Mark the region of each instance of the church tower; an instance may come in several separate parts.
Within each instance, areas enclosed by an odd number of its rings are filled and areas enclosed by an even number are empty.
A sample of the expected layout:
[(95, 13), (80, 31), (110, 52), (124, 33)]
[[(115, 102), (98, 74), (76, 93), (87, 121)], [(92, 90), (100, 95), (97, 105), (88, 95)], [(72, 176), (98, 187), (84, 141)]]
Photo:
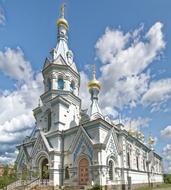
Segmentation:
[[(79, 93), (80, 81), (80, 76), (77, 70), (76, 65), (74, 61), (74, 56), (72, 52), (68, 46), (68, 35), (69, 25), (67, 21), (64, 16), (64, 4), (61, 7), (61, 13), (60, 17), (57, 21), (57, 43), (56, 47), (51, 50), (50, 54), (51, 54), (50, 58), (46, 58), (43, 68), (42, 72), (44, 81), (44, 92), (41, 96), (42, 106), (40, 106), (34, 110), (34, 114), (36, 118), (37, 122), (38, 128), (46, 131), (61, 130), (65, 130), (75, 126), (79, 125), (79, 121), (81, 105), (81, 101), (79, 97), (78, 98)], [(44, 121), (41, 119), (44, 118)]]

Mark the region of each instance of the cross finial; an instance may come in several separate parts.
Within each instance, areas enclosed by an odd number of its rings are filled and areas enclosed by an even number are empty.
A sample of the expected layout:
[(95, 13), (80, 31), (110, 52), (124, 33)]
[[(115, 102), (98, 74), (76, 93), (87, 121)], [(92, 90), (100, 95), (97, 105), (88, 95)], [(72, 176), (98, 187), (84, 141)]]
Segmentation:
[(93, 75), (93, 79), (96, 79), (96, 66), (97, 65), (93, 64), (92, 69), (93, 69), (92, 73)]
[(61, 9), (61, 17), (64, 18), (65, 9), (65, 5), (64, 2), (61, 6), (60, 11)]

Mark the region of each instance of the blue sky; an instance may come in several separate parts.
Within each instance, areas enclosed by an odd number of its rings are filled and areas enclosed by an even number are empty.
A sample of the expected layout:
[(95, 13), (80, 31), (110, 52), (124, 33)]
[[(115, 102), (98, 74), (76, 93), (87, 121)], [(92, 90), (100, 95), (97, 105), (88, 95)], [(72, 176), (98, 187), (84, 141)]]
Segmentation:
[[(84, 103), (88, 101), (89, 97), (86, 86), (86, 82), (90, 76), (91, 64), (96, 64), (98, 77), (101, 82), (103, 87), (100, 95), (100, 104), (104, 114), (110, 114), (110, 116), (117, 124), (118, 120), (118, 115), (122, 116), (122, 121), (127, 127), (131, 126), (139, 129), (147, 136), (151, 133), (156, 139), (155, 150), (165, 157), (165, 168), (171, 173), (171, 69), (171, 55), (169, 52), (171, 44), (171, 39), (169, 36), (171, 29), (171, 14), (170, 10), (171, 4), (171, 0), (150, 0), (138, 1), (134, 0), (128, 1), (103, 0), (99, 1), (95, 0), (91, 1), (66, 0), (67, 9), (65, 14), (70, 26), (69, 31), (69, 46), (74, 53), (74, 58), (78, 68), (81, 73), (82, 83), (80, 95), (83, 99), (83, 107), (89, 106)], [(33, 117), (31, 111), (38, 103), (38, 99), (39, 95), (42, 91), (42, 80), (40, 72), (42, 68), (45, 58), (48, 56), (51, 49), (56, 46), (57, 38), (56, 20), (59, 16), (59, 8), (63, 1), (51, 0), (28, 0), (0, 0), (0, 99), (1, 103), (0, 124), (1, 142), (0, 153), (0, 162), (11, 162), (16, 157), (15, 145), (20, 142), (23, 137), (29, 134), (34, 124)]]

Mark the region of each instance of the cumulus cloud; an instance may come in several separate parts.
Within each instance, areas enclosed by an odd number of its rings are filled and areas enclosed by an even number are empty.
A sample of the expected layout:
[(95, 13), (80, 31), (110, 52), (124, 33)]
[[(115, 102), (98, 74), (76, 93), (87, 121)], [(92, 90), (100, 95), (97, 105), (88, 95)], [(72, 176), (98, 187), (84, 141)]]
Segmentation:
[(32, 71), (31, 64), (24, 58), (24, 54), (22, 50), (19, 47), (15, 49), (7, 48), (6, 48), (4, 52), (0, 51), (0, 70), (8, 76), (11, 77), (11, 78), (19, 81), (30, 82), (30, 81), (32, 78)]
[(135, 129), (139, 129), (142, 128), (147, 127), (149, 126), (150, 118), (141, 118), (143, 117), (133, 118), (125, 117), (124, 119), (123, 117), (121, 122), (125, 125), (126, 129), (129, 129), (130, 127)]
[[(109, 113), (109, 110), (113, 112), (113, 116), (116, 117), (117, 109), (122, 110), (125, 108), (133, 108), (140, 104), (147, 106), (152, 106), (153, 108), (160, 102), (159, 108), (170, 96), (170, 92), (169, 81), (164, 80), (164, 82), (162, 80), (158, 81), (158, 85), (162, 83), (167, 83), (167, 87), (162, 87), (166, 89), (160, 91), (160, 98), (158, 93), (153, 93), (153, 98), (150, 103), (149, 97), (152, 92), (153, 83), (149, 68), (152, 62), (160, 57), (162, 51), (165, 47), (165, 43), (164, 38), (162, 31), (163, 23), (157, 22), (144, 34), (141, 32), (144, 31), (144, 24), (134, 30), (126, 33), (124, 31), (116, 29), (112, 29), (107, 27), (104, 34), (98, 39), (95, 46), (97, 58), (102, 64), (100, 67), (101, 74), (99, 79), (102, 84), (101, 94), (100, 99), (100, 104), (101, 108), (105, 113)], [(81, 93), (83, 98), (83, 105), (88, 105), (84, 101), (87, 102), (87, 92), (85, 92), (85, 88), (81, 88), (82, 92)], [(81, 82), (85, 83), (88, 79), (86, 73), (83, 73)]]
[(171, 125), (170, 125), (166, 127), (162, 130), (161, 131), (160, 133), (162, 138), (167, 139), (171, 139)]
[(142, 103), (147, 106), (150, 105), (152, 107), (152, 111), (159, 110), (161, 105), (167, 101), (167, 100), (171, 98), (171, 79), (169, 78), (167, 79), (161, 79), (158, 81), (153, 81), (150, 83), (148, 91), (143, 95), (142, 99)]
[(0, 26), (4, 25), (6, 20), (4, 12), (4, 11), (0, 6)]
[(163, 149), (163, 157), (164, 157), (166, 162), (165, 169), (166, 171), (164, 172), (171, 173), (171, 144), (167, 144)]
[(79, 95), (82, 101), (82, 108), (84, 109), (88, 108), (88, 107), (90, 104), (90, 95), (88, 91), (88, 85), (87, 87), (88, 81), (88, 77), (84, 71), (80, 72), (80, 74), (81, 82), (79, 92), (80, 94)]
[[(30, 63), (26, 59), (22, 50), (19, 48), (16, 49), (6, 48), (5, 52), (0, 52), (0, 70), (6, 75), (10, 76), (10, 78), (15, 79), (16, 83), (15, 82), (16, 89), (11, 91), (12, 90), (6, 90), (1, 92), (0, 95), (1, 108), (0, 115), (0, 142), (1, 146), (0, 151), (0, 161), (4, 160), (4, 162), (10, 162), (14, 160), (16, 155), (14, 153), (16, 149), (16, 144), (21, 143), (22, 139), (26, 136), (30, 134), (34, 125), (35, 125), (35, 121), (33, 116), (32, 109), (37, 106), (39, 97), (43, 90), (43, 86), (42, 77), (41, 73), (33, 73)], [(10, 157), (11, 154), (14, 157)]]

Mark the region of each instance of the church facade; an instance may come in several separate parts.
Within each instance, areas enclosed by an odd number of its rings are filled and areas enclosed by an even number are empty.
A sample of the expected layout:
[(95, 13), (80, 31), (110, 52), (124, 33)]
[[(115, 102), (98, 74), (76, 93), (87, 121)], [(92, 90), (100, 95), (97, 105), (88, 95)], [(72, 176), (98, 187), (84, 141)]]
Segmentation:
[(44, 87), (44, 92), (40, 97), (42, 102), (38, 107), (33, 110), (36, 121), (36, 126), (31, 135), (24, 140), (21, 144), (17, 146), (19, 153), (17, 159), (17, 171), (18, 177), (21, 177), (27, 169), (31, 178), (39, 177), (42, 179), (48, 179), (52, 181), (54, 186), (64, 186), (93, 185), (98, 184), (104, 186), (115, 186), (122, 189), (146, 184), (163, 183), (162, 170), (162, 158), (154, 151), (152, 147), (154, 140), (151, 136), (148, 145), (145, 145), (143, 134), (132, 129), (127, 131), (122, 124), (113, 124), (111, 120), (103, 115), (98, 104), (98, 96), (101, 86), (99, 82), (96, 78), (96, 73), (94, 68), (92, 80), (88, 84), (91, 101), (90, 109), (86, 110), (81, 110), (81, 100), (79, 97), (80, 79), (80, 75), (77, 69), (72, 51), (68, 48), (68, 30), (69, 26), (67, 21), (64, 17), (64, 6), (61, 9), (61, 16), (57, 22), (58, 31), (57, 38), (57, 46), (51, 50), (51, 58), (46, 58), (42, 71)]

